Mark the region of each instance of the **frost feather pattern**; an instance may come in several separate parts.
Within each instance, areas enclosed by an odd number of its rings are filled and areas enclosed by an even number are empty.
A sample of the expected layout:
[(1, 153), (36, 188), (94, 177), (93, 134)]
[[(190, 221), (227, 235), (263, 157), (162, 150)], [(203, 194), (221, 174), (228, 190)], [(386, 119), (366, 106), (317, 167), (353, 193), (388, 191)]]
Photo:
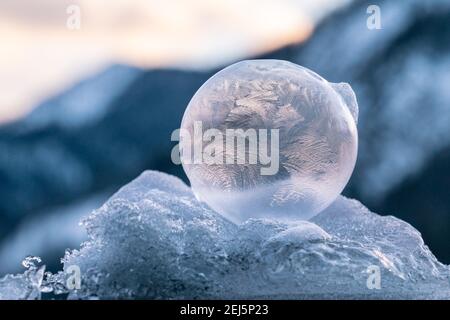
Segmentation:
[[(278, 171), (273, 175), (260, 175), (263, 164), (255, 163), (238, 164), (237, 159), (244, 157), (221, 146), (222, 141), (209, 143), (223, 159), (231, 159), (235, 163), (209, 164), (182, 163), (195, 194), (215, 210), (234, 222), (242, 222), (249, 218), (272, 218), (288, 220), (292, 218), (309, 219), (328, 206), (339, 194), (345, 186), (353, 170), (356, 160), (357, 144), (356, 120), (358, 107), (353, 91), (348, 84), (332, 84), (306, 68), (282, 60), (251, 60), (237, 63), (222, 70), (208, 80), (196, 93), (186, 109), (181, 127), (192, 134), (195, 123), (202, 122), (204, 130), (216, 129), (224, 133), (229, 129), (279, 131), (279, 148), (268, 152), (277, 153), (279, 160)], [(191, 140), (179, 143), (183, 150), (193, 150), (195, 141)], [(246, 146), (244, 161), (249, 158), (250, 152)], [(270, 134), (267, 139), (270, 147), (272, 138)], [(257, 158), (261, 154), (258, 143)]]

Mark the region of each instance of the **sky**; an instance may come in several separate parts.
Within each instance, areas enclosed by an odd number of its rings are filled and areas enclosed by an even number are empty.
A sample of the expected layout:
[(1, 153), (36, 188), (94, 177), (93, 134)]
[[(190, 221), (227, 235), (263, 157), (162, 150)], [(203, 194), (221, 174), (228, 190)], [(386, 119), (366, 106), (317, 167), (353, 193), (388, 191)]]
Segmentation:
[[(0, 6), (0, 85), (2, 89), (0, 97), (0, 122), (10, 121), (23, 115), (42, 100), (63, 90), (80, 79), (101, 69), (112, 63), (123, 63), (143, 67), (174, 67), (188, 69), (203, 69), (224, 64), (235, 59), (262, 52), (288, 44), (301, 42), (309, 37), (318, 21), (330, 11), (344, 4), (346, 0), (155, 0), (1, 0)], [(79, 21), (80, 28), (73, 28), (73, 21)]]

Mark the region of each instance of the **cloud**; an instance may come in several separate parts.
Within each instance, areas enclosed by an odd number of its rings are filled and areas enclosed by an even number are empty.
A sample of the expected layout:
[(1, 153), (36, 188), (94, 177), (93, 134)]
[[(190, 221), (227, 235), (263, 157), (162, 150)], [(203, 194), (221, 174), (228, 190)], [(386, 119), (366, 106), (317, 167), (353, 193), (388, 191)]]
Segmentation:
[[(153, 0), (95, 0), (57, 0), (2, 0), (0, 4), (0, 50), (3, 54), (0, 58), (0, 85), (8, 90), (8, 94), (0, 96), (0, 122), (7, 118), (14, 118), (25, 112), (40, 100), (61, 90), (77, 79), (110, 62), (118, 62), (146, 67), (169, 66), (195, 69), (220, 65), (237, 58), (275, 48), (289, 43), (301, 41), (309, 36), (314, 25), (313, 12), (322, 10), (327, 7), (306, 5), (304, 1), (285, 0), (214, 0), (169, 0), (165, 1)], [(81, 29), (77, 31), (69, 30), (66, 26), (67, 15), (66, 8), (71, 4), (78, 4), (81, 11)], [(329, 0), (321, 0), (322, 5)]]

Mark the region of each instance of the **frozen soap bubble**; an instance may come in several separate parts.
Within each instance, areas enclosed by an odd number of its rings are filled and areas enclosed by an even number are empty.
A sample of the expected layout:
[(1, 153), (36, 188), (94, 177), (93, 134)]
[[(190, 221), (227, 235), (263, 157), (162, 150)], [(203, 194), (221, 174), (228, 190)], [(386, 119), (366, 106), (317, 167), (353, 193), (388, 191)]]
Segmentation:
[(269, 218), (281, 220), (308, 220), (331, 204), (341, 192), (351, 176), (357, 158), (357, 131), (356, 126), (358, 110), (355, 94), (347, 83), (332, 84), (308, 69), (286, 61), (274, 60), (249, 60), (234, 64), (220, 71), (203, 84), (190, 101), (183, 118), (180, 133), (181, 162), (196, 196), (215, 210), (234, 222), (241, 222), (251, 218)]

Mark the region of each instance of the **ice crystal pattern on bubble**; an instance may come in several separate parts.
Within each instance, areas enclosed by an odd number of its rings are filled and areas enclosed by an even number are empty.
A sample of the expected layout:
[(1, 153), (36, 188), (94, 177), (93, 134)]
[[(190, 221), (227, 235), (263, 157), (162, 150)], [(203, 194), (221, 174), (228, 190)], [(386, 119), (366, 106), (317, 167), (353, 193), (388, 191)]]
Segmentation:
[[(268, 136), (269, 153), (279, 152), (279, 169), (275, 175), (261, 175), (260, 170), (263, 165), (259, 162), (255, 164), (237, 164), (237, 156), (243, 157), (224, 148), (215, 148), (216, 152), (222, 152), (224, 159), (232, 158), (236, 164), (183, 164), (197, 197), (209, 204), (212, 208), (234, 221), (243, 221), (251, 217), (265, 217), (309, 219), (330, 204), (344, 188), (353, 170), (356, 159), (357, 147), (356, 125), (358, 110), (355, 96), (348, 83), (332, 84), (310, 70), (286, 61), (272, 60), (254, 60), (240, 62), (222, 70), (207, 81), (194, 96), (188, 106), (182, 121), (182, 128), (193, 134), (194, 123), (201, 120), (204, 130), (213, 128), (225, 133), (227, 129), (256, 129), (279, 130), (279, 150), (270, 150), (271, 135)], [(182, 143), (180, 147), (193, 149), (193, 141)], [(246, 143), (245, 159), (249, 159), (250, 149)], [(213, 140), (211, 146), (218, 142)]]

